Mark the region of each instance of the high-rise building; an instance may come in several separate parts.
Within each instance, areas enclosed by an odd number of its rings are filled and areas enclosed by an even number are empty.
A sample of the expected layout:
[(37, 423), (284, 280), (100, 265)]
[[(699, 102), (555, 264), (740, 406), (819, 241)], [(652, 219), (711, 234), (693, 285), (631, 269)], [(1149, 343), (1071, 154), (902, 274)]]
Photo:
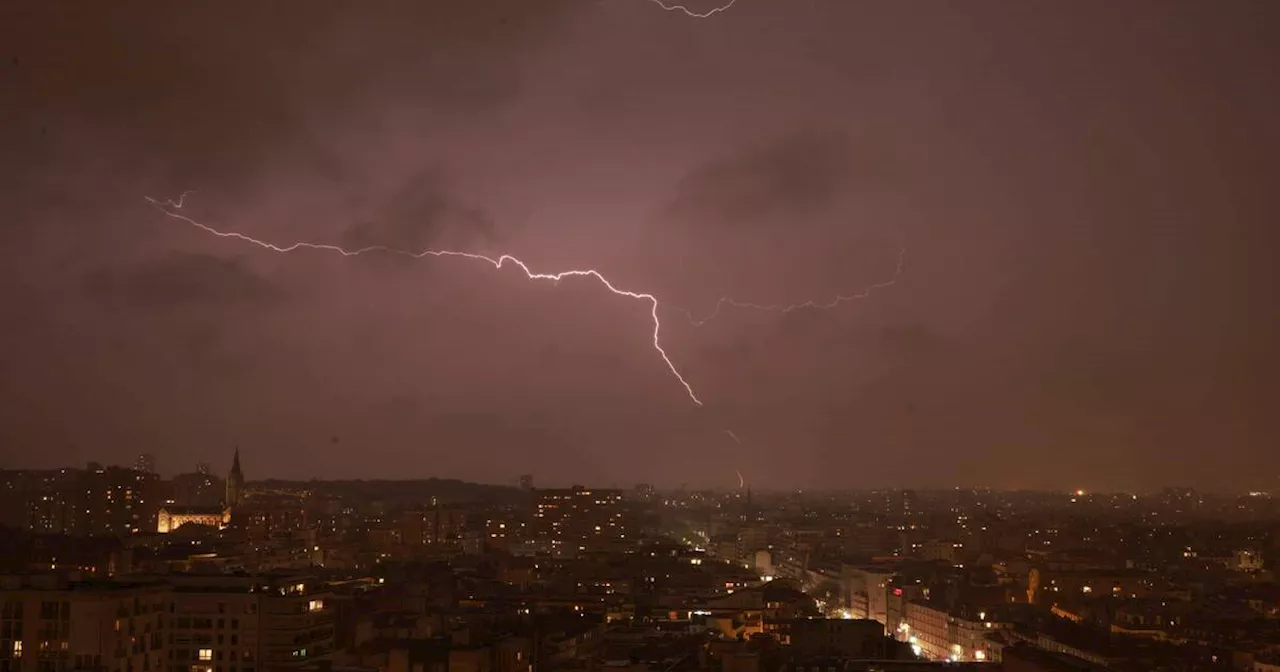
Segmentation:
[(226, 480), (226, 490), (225, 505), (229, 508), (235, 508), (241, 504), (244, 494), (244, 478), (241, 467), (238, 446), (234, 453), (232, 466)]
[(891, 525), (904, 525), (913, 522), (920, 514), (921, 510), (916, 492), (912, 490), (893, 490), (884, 492), (883, 514), (885, 522)]
[(538, 490), (534, 522), (536, 534), (550, 540), (552, 544), (571, 547), (586, 548), (588, 542), (626, 539), (626, 528), (623, 518), (623, 491), (615, 489), (602, 489), (574, 486), (568, 489)]
[(406, 546), (412, 547), (437, 544), (460, 540), (465, 530), (465, 512), (458, 508), (434, 506), (428, 508), (412, 509), (402, 512), (400, 520), (400, 540)]
[(226, 486), (222, 479), (207, 472), (180, 473), (172, 479), (172, 503), (181, 506), (193, 506), (208, 507), (219, 506), (223, 504), (226, 491)]
[(83, 472), (77, 469), (59, 469), (55, 470), (0, 470), (0, 525), (41, 533), (78, 535), (83, 521)]
[(159, 479), (157, 475), (120, 467), (106, 467), (92, 462), (86, 470), (70, 469), (35, 471), (0, 471), (0, 523), (34, 532), (87, 536), (128, 535), (153, 530), (161, 499)]
[(153, 454), (149, 453), (142, 453), (135, 459), (134, 469), (140, 472), (147, 473), (157, 473), (156, 464), (156, 460)]
[(149, 670), (160, 672), (169, 668), (168, 644), (163, 626), (171, 605), (171, 592), (168, 586), (157, 582), (106, 582), (70, 583), (55, 576), (11, 577), (0, 578), (0, 626), (3, 632), (3, 643), (0, 647), (0, 670), (7, 672), (63, 672), (73, 670)]
[(239, 507), (233, 511), (233, 526), (243, 530), (250, 540), (261, 541), (278, 537), (290, 537), (308, 528), (306, 500), (282, 494), (256, 496), (247, 501), (242, 497)]
[(520, 489), (524, 491), (532, 491), (534, 480), (531, 474), (520, 475), (519, 482)]
[(297, 668), (328, 658), (334, 647), (334, 612), (331, 595), (322, 583), (308, 576), (275, 574), (268, 577), (195, 575), (173, 575), (164, 577), (173, 587), (173, 616), (168, 629), (172, 638), (172, 658), (168, 672), (272, 672)]
[(126, 536), (155, 530), (160, 503), (158, 475), (115, 466), (104, 467), (94, 462), (84, 473), (81, 486), (84, 523), (81, 527), (82, 533), (89, 535), (109, 535)]
[(265, 577), (175, 574), (126, 582), (70, 582), (56, 576), (0, 577), (0, 670), (7, 672), (144, 672), (282, 672), (328, 659), (334, 647), (334, 609), (331, 595), (320, 581), (303, 575), (275, 574)]

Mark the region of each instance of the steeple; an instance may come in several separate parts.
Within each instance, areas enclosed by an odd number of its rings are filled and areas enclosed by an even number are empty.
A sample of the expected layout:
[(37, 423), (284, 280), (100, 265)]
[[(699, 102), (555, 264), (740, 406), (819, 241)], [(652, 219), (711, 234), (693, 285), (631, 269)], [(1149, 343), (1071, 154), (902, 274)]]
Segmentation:
[(234, 453), (233, 459), (233, 463), (226, 481), (226, 488), (225, 505), (229, 508), (233, 508), (239, 505), (243, 496), (244, 486), (244, 478), (241, 467), (238, 446), (237, 446)]

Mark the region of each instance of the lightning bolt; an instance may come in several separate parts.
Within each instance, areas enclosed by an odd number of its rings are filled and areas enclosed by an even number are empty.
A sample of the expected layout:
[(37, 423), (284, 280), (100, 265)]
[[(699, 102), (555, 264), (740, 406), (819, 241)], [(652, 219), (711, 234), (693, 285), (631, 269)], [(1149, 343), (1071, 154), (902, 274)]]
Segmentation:
[(243, 241), (277, 253), (288, 253), (305, 249), (338, 253), (345, 257), (352, 257), (370, 253), (383, 253), (421, 259), (428, 257), (456, 257), (485, 262), (500, 270), (509, 263), (519, 268), (529, 280), (547, 280), (556, 283), (567, 277), (593, 278), (614, 294), (648, 303), (653, 324), (652, 345), (672, 374), (679, 382), (691, 400), (699, 406), (703, 404), (663, 347), (660, 338), (659, 300), (652, 294), (620, 289), (595, 269), (575, 269), (553, 273), (533, 272), (524, 261), (507, 254), (495, 257), (461, 251), (428, 249), (417, 252), (377, 245), (353, 249), (347, 249), (337, 245), (306, 242), (296, 242), (286, 245), (279, 245), (233, 231), (222, 231), (181, 213), (189, 190), (176, 200), (159, 201), (150, 197), (145, 197), (150, 204), (168, 217), (182, 221), (215, 236)]
[(867, 298), (878, 290), (895, 285), (902, 275), (906, 254), (906, 247), (899, 242), (895, 271), (889, 279), (868, 285), (853, 293), (840, 295), (826, 301), (811, 300), (792, 304), (763, 304), (741, 301), (728, 297), (722, 297), (716, 303), (713, 310), (703, 318), (695, 318), (691, 310), (673, 307), (677, 311), (685, 313), (694, 327), (702, 326), (719, 315), (725, 307), (756, 310), (784, 314), (803, 309), (830, 310), (844, 303)]
[[(731, 429), (724, 429), (723, 432), (734, 440), (737, 445), (741, 446), (742, 442), (736, 434)], [(745, 488), (746, 482), (744, 476), (740, 470), (735, 468), (735, 472), (739, 481), (739, 489)]]
[(689, 17), (696, 18), (708, 18), (716, 14), (729, 10), (738, 0), (731, 0), (722, 6), (718, 6), (703, 12), (693, 10), (682, 4), (668, 4), (660, 0), (648, 0), (654, 4), (669, 12), (680, 12)]
[[(302, 241), (281, 245), (258, 239), (240, 232), (219, 230), (182, 213), (186, 200), (196, 190), (187, 190), (176, 199), (159, 200), (149, 197), (144, 198), (155, 208), (168, 217), (182, 221), (217, 237), (243, 241), (277, 253), (287, 253), (305, 249), (334, 252), (348, 258), (370, 253), (384, 253), (419, 259), (430, 257), (458, 257), (485, 262), (499, 270), (509, 263), (519, 268), (529, 280), (547, 280), (557, 283), (566, 277), (586, 277), (594, 279), (615, 295), (648, 302), (653, 325), (652, 346), (692, 401), (700, 407), (704, 404), (661, 344), (661, 321), (658, 313), (660, 302), (654, 294), (620, 289), (595, 269), (573, 269), (554, 273), (534, 272), (525, 262), (507, 253), (496, 257), (459, 251), (426, 249), (418, 252), (378, 245), (349, 249), (336, 245)], [(831, 309), (847, 302), (866, 298), (876, 291), (896, 284), (903, 271), (906, 249), (900, 242), (895, 272), (890, 279), (868, 285), (855, 293), (837, 296), (827, 301), (809, 301), (792, 304), (763, 304), (739, 301), (729, 297), (720, 298), (709, 315), (697, 320), (690, 310), (670, 306), (686, 315), (693, 326), (701, 326), (713, 319), (726, 307), (785, 313), (803, 309)], [(741, 446), (741, 441), (731, 430), (725, 429), (725, 433)]]

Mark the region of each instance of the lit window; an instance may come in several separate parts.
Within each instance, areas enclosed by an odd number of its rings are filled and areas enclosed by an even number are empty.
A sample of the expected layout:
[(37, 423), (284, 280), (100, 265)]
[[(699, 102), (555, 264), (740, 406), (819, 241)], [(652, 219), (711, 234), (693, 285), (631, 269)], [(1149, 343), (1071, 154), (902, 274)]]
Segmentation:
[(308, 607), (309, 611), (313, 612), (323, 610), (324, 604), (322, 600), (310, 600)]
[(213, 657), (213, 653), (212, 649), (199, 649), (198, 654), (198, 659), (202, 661), (210, 661)]
[(22, 640), (14, 640), (12, 643), (12, 650), (13, 658), (21, 658), (22, 652)]

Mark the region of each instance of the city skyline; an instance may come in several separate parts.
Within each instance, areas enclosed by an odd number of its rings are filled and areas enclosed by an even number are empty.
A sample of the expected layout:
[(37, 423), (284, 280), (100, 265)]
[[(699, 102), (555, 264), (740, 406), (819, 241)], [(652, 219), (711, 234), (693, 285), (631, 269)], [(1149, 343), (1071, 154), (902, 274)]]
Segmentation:
[[(717, 3), (528, 3), (502, 0), (476, 7), (311, 8), (306, 19), (251, 3), (153, 9), (18, 7), (0, 19), (5, 161), (0, 297), (12, 316), (0, 336), (9, 363), (0, 377), (0, 462), (7, 468), (81, 467), (89, 461), (130, 465), (144, 452), (168, 475), (207, 461), (222, 476), (239, 446), (248, 480), (427, 477), (512, 485), (521, 473), (549, 483), (696, 484), (777, 489), (922, 488), (974, 484), (1003, 489), (1150, 491), (1172, 484), (1219, 492), (1280, 491), (1278, 318), (1272, 306), (1276, 162), (1280, 93), (1263, 6), (1142, 3), (938, 6), (926, 13), (891, 2)], [(189, 192), (180, 213), (207, 226), (275, 244), (454, 250), (492, 260), (511, 254), (539, 273), (591, 268), (613, 285), (654, 300), (614, 296), (589, 278), (528, 283), (518, 270), (445, 259), (276, 252), (211, 234), (148, 205)], [(766, 307), (821, 302), (892, 283), (828, 310), (726, 310), (723, 297)]]
[[(489, 481), (474, 481), (455, 477), (445, 473), (401, 474), (391, 477), (350, 475), (338, 478), (323, 479), (303, 474), (272, 474), (250, 478), (243, 476), (239, 468), (239, 449), (236, 447), (224, 472), (240, 474), (237, 490), (268, 483), (298, 484), (443, 482), (466, 486), (503, 487), (524, 491), (551, 490), (584, 487), (624, 491), (641, 490), (656, 492), (676, 493), (700, 491), (743, 495), (786, 496), (805, 495), (822, 496), (882, 492), (916, 492), (930, 494), (961, 492), (1003, 494), (1039, 494), (1066, 497), (1106, 499), (1117, 497), (1152, 497), (1185, 490), (1212, 497), (1258, 497), (1266, 499), (1280, 495), (1278, 491), (1266, 489), (1222, 490), (1201, 490), (1182, 484), (1170, 483), (1142, 489), (1099, 490), (1073, 486), (1056, 488), (1001, 488), (983, 484), (964, 483), (918, 486), (895, 484), (884, 484), (873, 486), (792, 487), (753, 483), (742, 480), (732, 483), (708, 482), (643, 482), (614, 480), (585, 483), (579, 480), (546, 473), (541, 479), (530, 473)], [(93, 461), (83, 465), (65, 465), (54, 467), (33, 467), (13, 464), (0, 471), (15, 474), (49, 474), (103, 470), (123, 470), (153, 476), (162, 480), (198, 476), (215, 478), (211, 483), (228, 481), (206, 462), (166, 469), (157, 468), (154, 454), (141, 454), (131, 466)], [(734, 477), (742, 477), (735, 469)]]

